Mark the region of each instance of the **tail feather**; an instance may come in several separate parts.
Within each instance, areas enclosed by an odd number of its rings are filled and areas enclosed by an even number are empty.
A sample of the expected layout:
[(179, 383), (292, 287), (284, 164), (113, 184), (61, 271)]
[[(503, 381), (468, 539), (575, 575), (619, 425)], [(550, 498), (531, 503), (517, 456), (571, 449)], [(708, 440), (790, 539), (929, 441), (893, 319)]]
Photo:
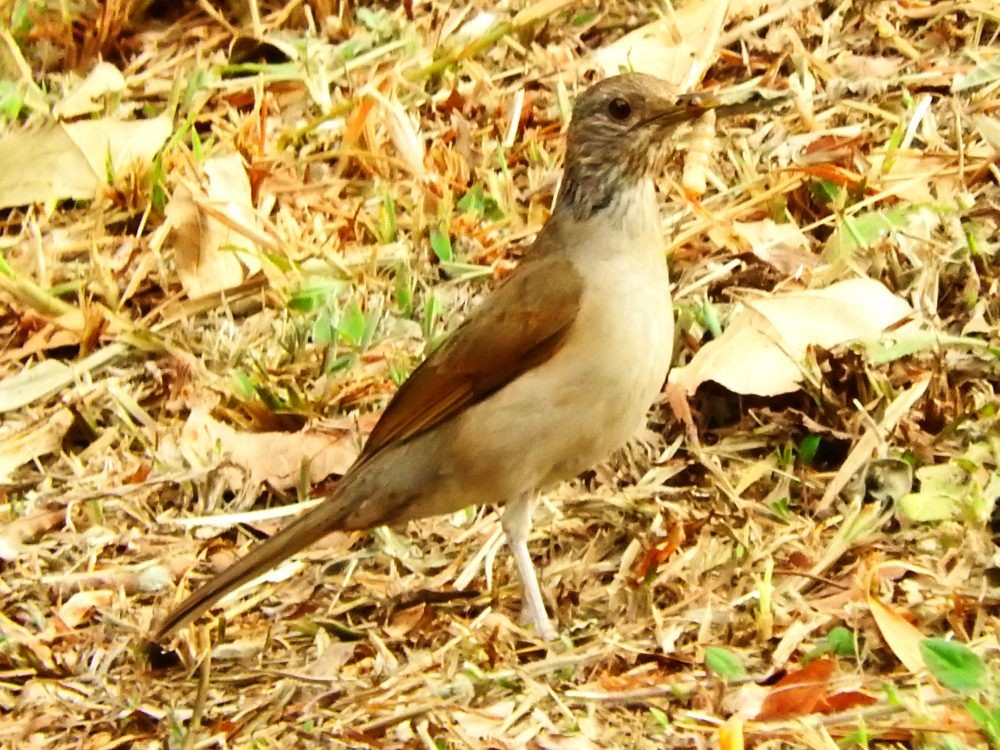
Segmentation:
[(252, 548), (249, 553), (203, 585), (169, 613), (159, 625), (153, 638), (156, 642), (163, 640), (175, 630), (194, 619), (227, 594), (247, 582), (271, 569), (282, 561), (333, 531), (343, 528), (343, 522), (350, 512), (350, 504), (330, 498), (292, 522), (270, 538)]

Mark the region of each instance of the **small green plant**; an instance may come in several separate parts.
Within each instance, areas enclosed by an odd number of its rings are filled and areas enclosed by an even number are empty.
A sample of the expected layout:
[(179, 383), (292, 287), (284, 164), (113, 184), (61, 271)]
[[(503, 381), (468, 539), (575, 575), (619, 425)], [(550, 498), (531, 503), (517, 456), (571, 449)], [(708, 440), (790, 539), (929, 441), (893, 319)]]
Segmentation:
[(383, 244), (388, 244), (397, 240), (397, 226), (395, 205), (392, 197), (387, 192), (383, 197), (379, 214), (379, 220), (377, 234), (377, 239)]
[(814, 461), (821, 443), (821, 439), (819, 435), (808, 435), (800, 441), (797, 451), (799, 462), (804, 465), (811, 465)]
[(855, 635), (852, 631), (842, 626), (837, 626), (830, 630), (824, 639), (805, 655), (803, 662), (807, 663), (822, 656), (833, 655), (843, 657), (854, 657), (857, 653), (857, 645)]
[(747, 675), (743, 664), (737, 655), (726, 649), (712, 646), (705, 649), (705, 661), (707, 669), (711, 672), (726, 680), (739, 679)]
[(481, 185), (476, 184), (458, 201), (457, 208), (461, 211), (468, 213), (480, 213), (486, 220), (495, 221), (503, 218), (503, 214), (496, 200), (487, 194)]
[(994, 750), (1000, 750), (1000, 708), (997, 704), (995, 690), (996, 682), (995, 675), (991, 675), (982, 659), (966, 645), (942, 638), (929, 638), (921, 641), (919, 645), (921, 655), (928, 670), (942, 685), (955, 692), (965, 694), (978, 693), (980, 697), (970, 696), (963, 705), (969, 715), (979, 726), (984, 736)]
[(20, 87), (17, 83), (5, 80), (0, 80), (0, 117), (9, 121), (16, 120), (24, 107), (24, 103), (22, 91)]
[(940, 638), (931, 638), (920, 641), (919, 648), (925, 664), (930, 672), (945, 686), (954, 691), (966, 693), (980, 690), (985, 686), (986, 668), (982, 660), (969, 648), (963, 644)]
[(431, 228), (429, 235), (429, 239), (432, 250), (440, 262), (447, 263), (454, 261), (454, 253), (449, 235), (445, 232), (438, 228)]

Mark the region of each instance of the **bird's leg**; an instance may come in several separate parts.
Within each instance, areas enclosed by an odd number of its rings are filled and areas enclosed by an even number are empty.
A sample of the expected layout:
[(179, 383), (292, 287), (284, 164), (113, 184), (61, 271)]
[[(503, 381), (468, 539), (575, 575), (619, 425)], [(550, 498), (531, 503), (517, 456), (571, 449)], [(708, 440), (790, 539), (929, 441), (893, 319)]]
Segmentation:
[(507, 503), (501, 516), (501, 522), (522, 583), (523, 595), (523, 616), (535, 629), (536, 633), (546, 640), (554, 640), (559, 636), (549, 620), (541, 594), (534, 566), (527, 547), (527, 541), (531, 526), (532, 513), (537, 498), (532, 494), (525, 494)]

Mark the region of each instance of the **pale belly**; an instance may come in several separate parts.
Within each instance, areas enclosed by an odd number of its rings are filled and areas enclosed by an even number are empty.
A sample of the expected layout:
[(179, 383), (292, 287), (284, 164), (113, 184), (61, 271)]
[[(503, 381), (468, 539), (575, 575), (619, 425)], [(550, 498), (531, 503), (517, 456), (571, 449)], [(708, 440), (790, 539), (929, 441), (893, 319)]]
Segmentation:
[(591, 277), (573, 333), (553, 359), (521, 377), (466, 413), (458, 427), (457, 440), (476, 449), (463, 452), (463, 464), (456, 473), (464, 478), (465, 490), (491, 496), (476, 498), (477, 502), (502, 502), (521, 494), (541, 489), (574, 476), (601, 461), (626, 442), (643, 426), (648, 411), (665, 380), (672, 352), (673, 321), (665, 262), (661, 261), (641, 270), (619, 259), (588, 270)]

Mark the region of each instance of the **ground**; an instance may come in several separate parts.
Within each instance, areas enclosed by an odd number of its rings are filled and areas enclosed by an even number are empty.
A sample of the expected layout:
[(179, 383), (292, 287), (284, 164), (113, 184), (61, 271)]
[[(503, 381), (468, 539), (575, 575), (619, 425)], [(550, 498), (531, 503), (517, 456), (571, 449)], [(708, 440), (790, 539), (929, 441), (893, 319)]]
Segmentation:
[[(1, 745), (50, 748), (341, 747), (347, 748), (1000, 747), (1000, 573), (997, 540), (1000, 279), (997, 275), (999, 6), (986, 2), (655, 2), (354, 5), (330, 0), (166, 3), (15, 0), (3, 9), (0, 159), (0, 512)], [(604, 465), (543, 496), (530, 545), (561, 639), (545, 644), (519, 622), (520, 588), (493, 508), (480, 508), (365, 534), (333, 534), (156, 649), (148, 634), (173, 603), (330, 488), (351, 461), (395, 388), (488, 287), (511, 270), (551, 210), (573, 98), (588, 82), (630, 66), (670, 79), (681, 89), (754, 91), (774, 103), (760, 111), (677, 131), (659, 189), (678, 325), (673, 374), (642, 435)]]

